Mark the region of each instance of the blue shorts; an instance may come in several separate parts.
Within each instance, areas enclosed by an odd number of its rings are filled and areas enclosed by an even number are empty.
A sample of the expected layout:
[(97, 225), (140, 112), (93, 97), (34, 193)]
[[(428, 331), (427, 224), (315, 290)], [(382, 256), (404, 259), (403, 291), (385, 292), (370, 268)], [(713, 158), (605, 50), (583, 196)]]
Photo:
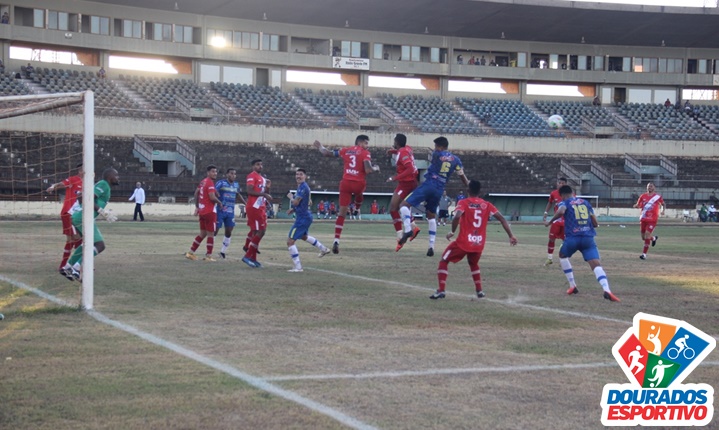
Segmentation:
[(405, 198), (405, 201), (414, 207), (419, 207), (424, 201), (425, 205), (425, 209), (429, 212), (434, 213), (439, 204), (439, 201), (445, 188), (425, 181), (417, 188)]
[(292, 227), (291, 227), (288, 237), (294, 240), (299, 240), (309, 233), (309, 228), (312, 223), (312, 218), (307, 219), (296, 219)]
[(217, 217), (216, 230), (217, 232), (224, 224), (226, 228), (227, 227), (233, 227), (236, 225), (234, 219), (234, 213), (226, 212), (222, 211), (217, 213)]
[(585, 261), (588, 261), (601, 258), (593, 236), (567, 236), (564, 241), (560, 249), (560, 254), (565, 256), (568, 258), (578, 251), (582, 254)]

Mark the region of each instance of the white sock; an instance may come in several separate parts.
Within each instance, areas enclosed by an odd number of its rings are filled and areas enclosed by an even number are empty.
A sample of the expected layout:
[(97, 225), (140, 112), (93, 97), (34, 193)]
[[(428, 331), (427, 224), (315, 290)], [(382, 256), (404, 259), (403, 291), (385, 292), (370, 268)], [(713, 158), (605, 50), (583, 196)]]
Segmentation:
[(576, 287), (575, 279), (574, 278), (572, 266), (568, 258), (560, 258), (560, 264), (563, 271), (569, 283), (570, 287)]
[(597, 280), (600, 284), (605, 292), (610, 292), (609, 284), (605, 272), (601, 266), (599, 266), (594, 269), (594, 273), (597, 279)]
[(553, 260), (553, 254), (548, 254), (548, 260)]
[(406, 206), (402, 206), (401, 208), (400, 206), (400, 213), (402, 217), (404, 232), (407, 233), (411, 231), (412, 214), (411, 213), (410, 208)]
[(231, 237), (229, 237), (225, 236), (223, 240), (222, 245), (221, 252), (224, 253), (225, 253), (231, 242)]
[(312, 236), (309, 236), (308, 234), (306, 241), (315, 247), (321, 250), (325, 250), (326, 248), (321, 242)]
[(430, 248), (434, 249), (436, 239), (437, 223), (436, 219), (429, 219), (428, 222), (429, 247)]
[(288, 250), (291, 258), (294, 264), (295, 268), (300, 268), (301, 266), (299, 255), (299, 253), (296, 245), (293, 244), (292, 246), (288, 247)]

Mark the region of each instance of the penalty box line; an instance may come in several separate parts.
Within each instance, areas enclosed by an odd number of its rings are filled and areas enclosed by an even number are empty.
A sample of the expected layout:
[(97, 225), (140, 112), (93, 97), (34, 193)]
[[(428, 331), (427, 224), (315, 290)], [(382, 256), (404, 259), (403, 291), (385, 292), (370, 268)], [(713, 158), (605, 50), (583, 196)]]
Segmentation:
[[(94, 310), (87, 310), (86, 313), (97, 321), (118, 329), (204, 365), (220, 371), (242, 381), (255, 388), (277, 396), (301, 405), (311, 410), (329, 417), (351, 428), (362, 430), (374, 430), (377, 428), (330, 407), (302, 396), (289, 390), (281, 388), (260, 377), (253, 376), (229, 365), (200, 354), (192, 350), (121, 322), (111, 319), (103, 314)], [(55, 296), (0, 274), (0, 280), (21, 289), (28, 291), (56, 304), (66, 307), (76, 308), (77, 306)]]

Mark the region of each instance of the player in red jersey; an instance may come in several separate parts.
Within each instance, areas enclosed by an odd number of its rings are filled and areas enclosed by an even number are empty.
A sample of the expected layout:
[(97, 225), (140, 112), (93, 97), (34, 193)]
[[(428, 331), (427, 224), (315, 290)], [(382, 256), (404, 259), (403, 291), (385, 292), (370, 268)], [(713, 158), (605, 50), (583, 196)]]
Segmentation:
[[(389, 212), (391, 216), (398, 240), (403, 236), (403, 226), (399, 208), (404, 199), (418, 186), (418, 170), (416, 166), (412, 148), (406, 145), (407, 139), (404, 134), (397, 134), (394, 139), (393, 144), (393, 149), (388, 150), (388, 154), (392, 155), (393, 159), (396, 157), (396, 175), (389, 177), (387, 182), (398, 182), (389, 205)], [(411, 241), (417, 236), (420, 231), (412, 219), (412, 236), (408, 239)], [(397, 244), (396, 251), (398, 251), (402, 248), (403, 244)]]
[(435, 299), (441, 299), (445, 297), (445, 291), (449, 262), (456, 263), (460, 261), (466, 256), (475, 286), (475, 292), (478, 298), (486, 297), (482, 289), (479, 262), (485, 243), (487, 223), (490, 217), (494, 216), (502, 225), (509, 238), (510, 246), (515, 246), (518, 242), (512, 231), (510, 225), (493, 204), (479, 198), (481, 187), (480, 181), (472, 180), (468, 183), (469, 197), (462, 200), (457, 204), (454, 217), (452, 221), (451, 230), (446, 236), (450, 241), (459, 226), (459, 235), (445, 250), (439, 263), (437, 273), (439, 288), (430, 298)]
[(197, 256), (194, 253), (198, 248), (203, 240), (207, 237), (206, 248), (206, 255), (202, 260), (212, 262), (216, 261), (212, 256), (214, 244), (214, 234), (217, 220), (216, 205), (222, 205), (215, 188), (215, 181), (218, 171), (217, 167), (210, 164), (207, 168), (207, 176), (200, 183), (194, 193), (195, 207), (196, 205), (195, 214), (199, 216), (200, 233), (194, 240), (189, 251), (184, 254), (186, 258), (192, 260), (197, 260)]
[(335, 236), (332, 251), (335, 255), (339, 253), (339, 242), (345, 220), (350, 203), (354, 201), (358, 213), (364, 198), (363, 194), (366, 188), (366, 174), (374, 172), (379, 172), (379, 166), (371, 164), (371, 155), (367, 148), (369, 144), (369, 137), (365, 135), (358, 135), (355, 141), (355, 145), (351, 147), (346, 147), (335, 150), (330, 150), (324, 147), (317, 139), (314, 144), (324, 156), (331, 157), (342, 157), (344, 165), (344, 173), (339, 188), (339, 212), (335, 226)]
[(61, 274), (65, 275), (63, 268), (72, 254), (72, 250), (82, 245), (82, 240), (81, 236), (74, 228), (72, 224), (72, 217), (73, 209), (82, 190), (82, 178), (83, 174), (82, 163), (78, 163), (76, 167), (78, 170), (77, 175), (68, 177), (60, 182), (53, 184), (45, 190), (49, 193), (54, 192), (59, 189), (65, 189), (65, 197), (60, 214), (62, 225), (62, 231), (66, 238), (62, 259), (59, 268)]
[(639, 258), (646, 261), (647, 255), (650, 243), (653, 248), (659, 237), (653, 234), (657, 224), (660, 212), (663, 216), (665, 213), (665, 204), (662, 196), (656, 193), (656, 188), (654, 184), (650, 182), (646, 188), (647, 192), (641, 195), (634, 207), (642, 209), (640, 216), (640, 231), (643, 242), (644, 240), (643, 251)]
[[(553, 262), (553, 255), (555, 248), (555, 243), (556, 239), (560, 239), (563, 241), (565, 239), (564, 226), (564, 218), (560, 217), (552, 224), (549, 230), (547, 252), (548, 256), (544, 266), (550, 266)], [(562, 199), (558, 191), (562, 186), (567, 185), (567, 180), (564, 176), (557, 179), (557, 188), (550, 193), (549, 199), (543, 215), (543, 222), (546, 222), (550, 208), (553, 209), (552, 214), (556, 213), (558, 204), (562, 201)]]
[(252, 161), (252, 171), (247, 175), (246, 182), (246, 190), (248, 195), (246, 208), (247, 216), (247, 224), (250, 229), (244, 249), (246, 248), (246, 253), (242, 259), (244, 263), (253, 268), (259, 268), (263, 266), (257, 261), (257, 256), (260, 242), (265, 234), (267, 226), (267, 220), (266, 203), (272, 201), (272, 196), (266, 191), (269, 186), (269, 181), (261, 175), (263, 167), (262, 160), (257, 159)]

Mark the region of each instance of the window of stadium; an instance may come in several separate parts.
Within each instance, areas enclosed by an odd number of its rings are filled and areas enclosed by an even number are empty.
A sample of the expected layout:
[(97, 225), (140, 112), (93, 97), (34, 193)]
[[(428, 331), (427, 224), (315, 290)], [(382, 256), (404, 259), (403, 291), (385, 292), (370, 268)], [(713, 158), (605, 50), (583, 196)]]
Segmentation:
[(162, 59), (137, 58), (112, 55), (109, 58), (109, 68), (131, 70), (175, 74), (179, 73), (173, 64), (169, 63)]
[(457, 80), (450, 80), (448, 83), (448, 91), (459, 92), (481, 93), (498, 94), (508, 94), (502, 86), (502, 83), (498, 82), (465, 81)]
[(371, 87), (392, 88), (399, 89), (411, 89), (424, 90), (428, 89), (423, 84), (421, 78), (376, 76), (370, 75), (368, 78), (368, 86)]
[(78, 59), (77, 54), (73, 52), (49, 50), (47, 49), (37, 49), (15, 46), (10, 46), (9, 53), (11, 59), (30, 61), (37, 61), (50, 63), (74, 65), (86, 65)]
[(701, 89), (683, 89), (681, 95), (683, 100), (719, 100), (719, 93), (716, 89), (708, 88)]
[(563, 0), (567, 1), (592, 2), (597, 3), (632, 4), (656, 6), (670, 6), (693, 7), (717, 7), (717, 0)]
[(580, 90), (578, 86), (574, 85), (558, 85), (536, 84), (527, 84), (527, 94), (530, 95), (556, 96), (567, 97), (586, 97)]
[(286, 77), (287, 82), (308, 83), (330, 85), (348, 85), (342, 78), (342, 74), (336, 73), (313, 72), (309, 71), (287, 70)]

